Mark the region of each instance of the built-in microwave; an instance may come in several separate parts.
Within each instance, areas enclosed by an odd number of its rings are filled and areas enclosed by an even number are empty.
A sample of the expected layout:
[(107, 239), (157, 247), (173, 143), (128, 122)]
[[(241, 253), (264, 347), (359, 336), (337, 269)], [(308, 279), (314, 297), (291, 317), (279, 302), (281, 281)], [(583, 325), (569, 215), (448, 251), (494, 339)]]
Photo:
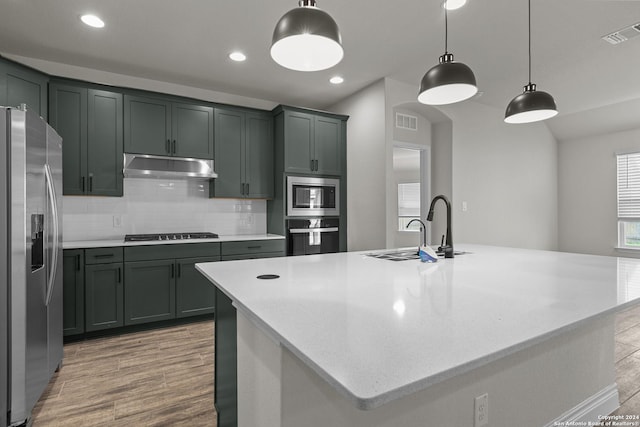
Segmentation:
[(339, 179), (311, 177), (287, 176), (287, 216), (338, 216), (340, 211), (339, 206), (340, 183)]

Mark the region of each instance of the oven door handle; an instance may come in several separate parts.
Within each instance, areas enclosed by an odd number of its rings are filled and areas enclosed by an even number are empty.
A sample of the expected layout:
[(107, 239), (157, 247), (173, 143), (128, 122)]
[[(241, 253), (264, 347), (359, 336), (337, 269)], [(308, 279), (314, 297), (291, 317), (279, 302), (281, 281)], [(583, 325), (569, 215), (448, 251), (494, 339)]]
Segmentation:
[(338, 232), (340, 228), (336, 227), (331, 227), (327, 228), (301, 228), (289, 229), (288, 232), (292, 234), (304, 234), (316, 232), (324, 233), (325, 232)]

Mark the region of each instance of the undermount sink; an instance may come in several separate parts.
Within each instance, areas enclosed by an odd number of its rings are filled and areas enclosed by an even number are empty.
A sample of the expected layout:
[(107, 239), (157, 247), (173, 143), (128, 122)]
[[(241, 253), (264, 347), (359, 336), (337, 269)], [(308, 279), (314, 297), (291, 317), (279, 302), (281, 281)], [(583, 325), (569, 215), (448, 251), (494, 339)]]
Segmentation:
[[(398, 261), (415, 260), (420, 259), (417, 250), (395, 250), (387, 252), (370, 253), (365, 255), (367, 256), (379, 259), (394, 261)], [(466, 254), (468, 252), (462, 251), (454, 251), (454, 256)], [(438, 257), (444, 257), (444, 253), (438, 253)]]

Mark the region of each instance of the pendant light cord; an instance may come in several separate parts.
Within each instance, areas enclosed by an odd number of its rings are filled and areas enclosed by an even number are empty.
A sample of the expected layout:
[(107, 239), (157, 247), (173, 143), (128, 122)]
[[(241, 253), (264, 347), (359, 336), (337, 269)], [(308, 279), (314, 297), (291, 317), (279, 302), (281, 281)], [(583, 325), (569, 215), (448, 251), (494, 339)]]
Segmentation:
[(528, 71), (529, 81), (530, 86), (531, 84), (531, 0), (528, 0), (528, 21), (529, 43), (529, 50), (528, 54), (529, 58), (528, 64), (529, 63)]
[(444, 6), (445, 12), (445, 54), (449, 53), (448, 52), (448, 21), (447, 16), (448, 16), (447, 12), (446, 1), (445, 2), (445, 8)]

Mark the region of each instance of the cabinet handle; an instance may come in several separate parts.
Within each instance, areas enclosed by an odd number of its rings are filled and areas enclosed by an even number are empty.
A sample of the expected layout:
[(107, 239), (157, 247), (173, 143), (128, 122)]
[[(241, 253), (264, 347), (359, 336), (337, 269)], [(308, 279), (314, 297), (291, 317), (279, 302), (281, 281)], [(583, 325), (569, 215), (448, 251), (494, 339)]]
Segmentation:
[(244, 188), (245, 184), (243, 183), (241, 183), (241, 194), (244, 195)]
[(314, 169), (314, 161), (312, 158), (310, 161), (310, 168), (312, 172)]
[(93, 176), (91, 173), (89, 176), (89, 192), (92, 192), (93, 190), (93, 184), (92, 186), (93, 180)]
[(177, 266), (177, 277), (180, 278), (181, 276), (181, 264), (178, 263)]
[(175, 276), (175, 265), (173, 264), (171, 264), (171, 278), (174, 278)]
[(177, 153), (176, 152), (176, 140), (173, 140), (172, 151), (173, 154)]
[(122, 280), (121, 267), (118, 267), (118, 283), (122, 283)]
[(249, 193), (249, 183), (246, 183), (246, 191), (245, 195), (247, 195), (248, 197)]
[(257, 245), (259, 246), (248, 246), (247, 249), (260, 249), (261, 247), (261, 245)]
[(78, 253), (75, 258), (76, 270), (79, 271), (80, 271), (80, 256)]
[(81, 184), (82, 192), (85, 192), (85, 178), (83, 175), (81, 178)]
[(318, 171), (318, 161), (316, 158), (315, 163), (315, 171)]
[(110, 258), (114, 257), (114, 254), (112, 253), (108, 254), (102, 254), (94, 255), (94, 258)]
[(166, 142), (165, 147), (165, 151), (169, 154), (171, 154), (170, 147), (170, 139), (167, 139)]

